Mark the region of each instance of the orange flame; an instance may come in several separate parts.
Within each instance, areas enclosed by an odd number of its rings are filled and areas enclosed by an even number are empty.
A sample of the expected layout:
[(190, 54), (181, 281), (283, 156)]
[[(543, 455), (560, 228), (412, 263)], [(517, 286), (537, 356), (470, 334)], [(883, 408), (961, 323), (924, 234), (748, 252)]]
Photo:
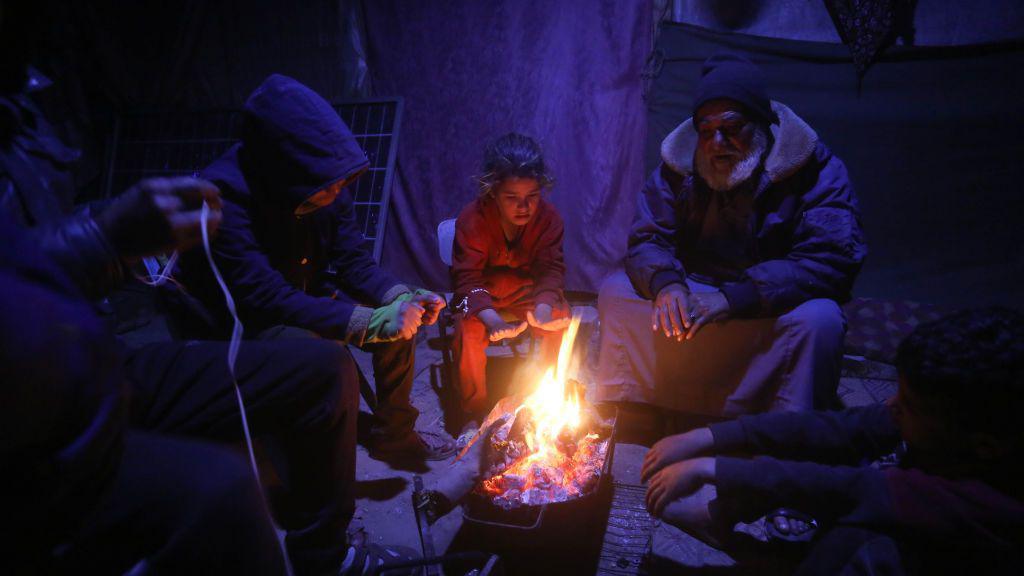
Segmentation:
[(556, 447), (556, 440), (562, 431), (568, 429), (574, 430), (579, 426), (581, 414), (579, 397), (575, 389), (567, 395), (566, 386), (569, 375), (573, 347), (580, 322), (579, 316), (574, 316), (562, 337), (556, 367), (547, 369), (533, 393), (528, 396), (516, 412), (525, 408), (529, 409), (534, 426), (532, 431), (526, 436), (526, 442), (532, 453), (530, 458), (535, 461), (547, 459), (559, 453)]
[(544, 482), (553, 482), (561, 488), (561, 499), (580, 495), (595, 472), (592, 465), (603, 461), (608, 442), (602, 442), (596, 434), (588, 434), (579, 440), (575, 450), (569, 455), (559, 449), (558, 437), (564, 432), (573, 431), (572, 437), (578, 437), (577, 428), (581, 425), (582, 413), (578, 387), (573, 386), (569, 390), (568, 381), (575, 368), (572, 352), (581, 317), (574, 315), (562, 338), (556, 367), (548, 367), (535, 389), (514, 411), (517, 416), (521, 410), (528, 410), (530, 425), (524, 431), (524, 440), (529, 451), (528, 455), (519, 459), (501, 473), (483, 482), (483, 490), (494, 495), (505, 493), (505, 478), (513, 476), (521, 478), (523, 483), (519, 485), (519, 493), (528, 500), (526, 493), (537, 484), (539, 478), (545, 478)]

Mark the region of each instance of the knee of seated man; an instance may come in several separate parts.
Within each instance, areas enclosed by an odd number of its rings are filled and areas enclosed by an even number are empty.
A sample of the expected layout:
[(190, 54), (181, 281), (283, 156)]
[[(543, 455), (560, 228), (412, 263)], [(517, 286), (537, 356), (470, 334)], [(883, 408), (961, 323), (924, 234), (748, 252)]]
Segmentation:
[(305, 360), (313, 373), (311, 385), (320, 385), (320, 399), (325, 402), (329, 413), (329, 421), (333, 423), (338, 421), (345, 413), (358, 408), (359, 398), (359, 379), (355, 361), (347, 347), (337, 342), (328, 340), (308, 341)]
[[(187, 500), (200, 509), (199, 516), (207, 522), (238, 524), (247, 524), (255, 517), (263, 517), (263, 508), (262, 497), (255, 481), (254, 472), (243, 458), (236, 453), (216, 447), (201, 446), (194, 450), (203, 462), (201, 474), (195, 474), (188, 490), (192, 493)], [(199, 456), (208, 451), (205, 456)]]
[(800, 332), (819, 338), (842, 339), (846, 328), (845, 319), (840, 308), (836, 302), (830, 299), (819, 298), (804, 302), (783, 316), (788, 326)]

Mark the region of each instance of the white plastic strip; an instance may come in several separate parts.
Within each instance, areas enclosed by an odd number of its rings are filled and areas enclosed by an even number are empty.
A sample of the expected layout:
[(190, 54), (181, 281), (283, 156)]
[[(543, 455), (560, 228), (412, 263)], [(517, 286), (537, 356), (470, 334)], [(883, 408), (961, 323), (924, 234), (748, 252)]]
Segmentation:
[[(266, 498), (254, 452), (253, 444), (242, 394), (235, 375), (235, 365), (243, 334), (243, 326), (238, 316), (233, 299), (214, 261), (210, 244), (207, 226), (209, 211), (209, 205), (204, 201), (201, 212), (201, 218), (202, 238), (206, 256), (211, 269), (224, 295), (226, 305), (233, 318), (234, 322), (227, 357), (228, 367), (240, 412), (242, 425), (251, 466), (260, 492)], [(292, 576), (291, 564), (288, 558), (287, 550), (282, 531), (277, 528), (279, 545), (284, 558), (288, 576)], [(170, 269), (177, 257), (176, 251), (164, 271)]]

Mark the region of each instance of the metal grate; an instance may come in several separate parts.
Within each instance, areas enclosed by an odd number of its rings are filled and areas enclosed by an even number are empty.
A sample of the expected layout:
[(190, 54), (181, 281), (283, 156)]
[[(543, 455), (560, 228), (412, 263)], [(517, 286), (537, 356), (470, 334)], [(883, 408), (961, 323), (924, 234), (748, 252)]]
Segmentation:
[[(122, 115), (116, 123), (109, 154), (106, 178), (106, 196), (119, 193), (138, 180), (146, 177), (194, 174), (217, 158), (236, 142), (235, 134), (241, 115), (237, 110), (165, 113), (138, 112)], [(402, 107), (402, 99), (378, 99), (340, 103), (333, 106), (352, 131), (370, 161), (370, 168), (351, 189), (354, 196), (357, 216), (363, 227), (365, 246), (379, 263), (382, 248), (394, 169)]]
[(645, 486), (629, 484), (614, 482), (612, 500), (605, 534), (598, 563), (597, 575), (632, 576), (646, 574), (644, 567), (644, 559), (651, 545), (651, 537), (659, 522), (650, 516), (645, 507)]

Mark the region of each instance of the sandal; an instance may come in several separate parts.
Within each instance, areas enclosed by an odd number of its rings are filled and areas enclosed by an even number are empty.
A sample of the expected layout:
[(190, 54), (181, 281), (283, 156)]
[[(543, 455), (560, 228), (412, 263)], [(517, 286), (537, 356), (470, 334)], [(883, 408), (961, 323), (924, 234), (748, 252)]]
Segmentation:
[(399, 546), (371, 544), (355, 547), (349, 548), (352, 555), (351, 561), (345, 563), (339, 573), (340, 576), (416, 576), (422, 571), (420, 566), (407, 566), (403, 568), (388, 568), (389, 565), (406, 565), (420, 559), (420, 555), (410, 548)]
[[(817, 532), (818, 524), (816, 520), (810, 516), (806, 514), (793, 509), (783, 507), (774, 510), (765, 516), (765, 531), (768, 541), (799, 543), (803, 543), (811, 541)], [(774, 519), (779, 517), (787, 519), (798, 520), (806, 524), (808, 528), (798, 534), (791, 532), (783, 532), (776, 527)]]

